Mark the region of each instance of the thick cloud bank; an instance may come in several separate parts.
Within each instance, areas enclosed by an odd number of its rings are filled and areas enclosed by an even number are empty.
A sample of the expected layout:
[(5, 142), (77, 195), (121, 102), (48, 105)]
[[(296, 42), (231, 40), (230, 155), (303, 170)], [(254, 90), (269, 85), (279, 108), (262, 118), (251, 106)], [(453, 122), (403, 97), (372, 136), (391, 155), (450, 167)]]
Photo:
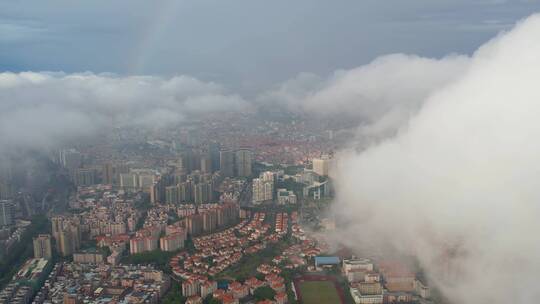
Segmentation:
[(349, 70), (339, 70), (325, 80), (315, 75), (304, 73), (293, 79), (286, 82), (277, 89), (261, 96), (260, 101), (265, 102), (277, 102), (292, 111), (325, 117), (344, 116), (357, 119), (361, 122), (361, 135), (370, 136), (383, 136), (394, 131), (405, 122), (418, 110), (424, 100), (431, 94), (464, 73), (469, 63), (469, 57), (453, 55), (440, 59), (433, 59), (401, 54), (395, 54), (380, 57), (368, 64)]
[(469, 58), (462, 56), (449, 56), (438, 60), (398, 54), (380, 57), (367, 65), (345, 71), (338, 71), (326, 79), (305, 73), (280, 85), (278, 89), (262, 93), (256, 98), (258, 104), (247, 102), (240, 95), (228, 93), (220, 84), (203, 82), (188, 76), (179, 76), (167, 79), (150, 76), (121, 76), (88, 73), (74, 74), (40, 72), (0, 73), (0, 145), (29, 148), (53, 147), (63, 140), (93, 134), (98, 130), (112, 126), (162, 127), (209, 112), (232, 111), (242, 111), (257, 105), (273, 106), (280, 105), (295, 112), (320, 117), (346, 116), (357, 120), (361, 125), (361, 135), (380, 136), (394, 131), (416, 112), (425, 98), (431, 93), (457, 77), (468, 67)]
[(239, 96), (227, 94), (221, 86), (213, 83), (206, 83), (187, 76), (180, 76), (167, 79), (148, 76), (121, 77), (112, 75), (47, 73), (25, 72), (27, 73), (0, 73), (0, 145), (4, 147), (16, 146), (26, 148), (52, 147), (62, 140), (84, 135), (90, 135), (97, 130), (109, 126), (159, 127), (178, 122), (190, 117), (214, 111), (234, 111), (247, 108), (248, 104)]
[(419, 112), (398, 135), (360, 153), (344, 156), (338, 182), (338, 202), (334, 208), (335, 212), (352, 223), (346, 234), (349, 244), (358, 248), (367, 243), (390, 244), (401, 252), (417, 256), (431, 279), (453, 303), (477, 304), (506, 303), (538, 303), (540, 291), (536, 286), (540, 272), (540, 222), (538, 218), (540, 209), (540, 15), (535, 15), (522, 22), (509, 32), (501, 35), (481, 47), (471, 58), (467, 69), (452, 83), (436, 91), (427, 99)]

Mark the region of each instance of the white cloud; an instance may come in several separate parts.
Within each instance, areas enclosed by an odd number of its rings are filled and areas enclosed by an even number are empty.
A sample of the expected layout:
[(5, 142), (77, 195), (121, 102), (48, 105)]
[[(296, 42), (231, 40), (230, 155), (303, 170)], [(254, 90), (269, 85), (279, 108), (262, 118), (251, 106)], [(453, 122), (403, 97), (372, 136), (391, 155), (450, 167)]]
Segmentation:
[(48, 33), (44, 28), (39, 27), (34, 24), (21, 22), (14, 23), (3, 21), (5, 20), (0, 19), (0, 40), (4, 43), (18, 43), (22, 41), (30, 41)]
[[(540, 268), (540, 238), (536, 232), (540, 229), (537, 216), (540, 212), (540, 161), (540, 124), (538, 117), (540, 110), (540, 55), (540, 14), (529, 18), (510, 32), (500, 36), (482, 46), (471, 58), (467, 68), (455, 75), (453, 82), (427, 94), (406, 85), (401, 86), (415, 96), (427, 98), (420, 110), (400, 131), (398, 135), (362, 152), (343, 155), (338, 181), (338, 201), (333, 210), (349, 223), (344, 240), (358, 249), (368, 243), (389, 244), (403, 253), (416, 255), (431, 279), (453, 303), (535, 303), (540, 296), (536, 283)], [(430, 81), (409, 68), (410, 73), (417, 82)], [(396, 92), (387, 92), (382, 95), (364, 94), (385, 99), (387, 95), (399, 97)], [(332, 90), (319, 96), (342, 96)], [(398, 87), (389, 78), (387, 88)], [(348, 91), (348, 85), (339, 85), (343, 90)]]
[(446, 85), (460, 75), (467, 69), (469, 61), (468, 57), (462, 56), (450, 56), (440, 59), (433, 59), (401, 54), (395, 54), (380, 57), (368, 64), (354, 69), (337, 71), (331, 76), (324, 80), (317, 76), (310, 74), (301, 74), (296, 78), (285, 83), (275, 90), (264, 94), (259, 98), (259, 103), (277, 103), (285, 106), (291, 110), (326, 117), (341, 115), (358, 119), (362, 125), (361, 129), (364, 135), (379, 135), (394, 131), (400, 126), (407, 121), (410, 115), (416, 112), (426, 98), (433, 92)]
[(118, 125), (137, 125), (151, 127), (161, 127), (177, 123), (213, 111), (235, 111), (244, 109), (249, 106), (240, 96), (228, 94), (219, 84), (203, 82), (189, 76), (179, 76), (168, 79), (148, 76), (138, 76), (122, 77), (113, 75), (85, 73), (79, 74), (22, 72), (24, 73), (0, 73), (0, 143), (4, 146), (40, 147), (53, 146), (61, 140), (89, 134), (112, 123)]

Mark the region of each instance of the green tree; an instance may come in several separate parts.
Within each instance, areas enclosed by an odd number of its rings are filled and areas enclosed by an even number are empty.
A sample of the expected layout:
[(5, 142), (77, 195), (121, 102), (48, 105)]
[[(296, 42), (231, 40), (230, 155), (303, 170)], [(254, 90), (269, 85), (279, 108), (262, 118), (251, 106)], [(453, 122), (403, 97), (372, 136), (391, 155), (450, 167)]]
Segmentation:
[(184, 303), (186, 299), (182, 296), (181, 291), (180, 284), (176, 282), (172, 282), (172, 284), (171, 288), (168, 292), (163, 299), (161, 303), (166, 304), (171, 304)]
[(152, 251), (144, 252), (127, 256), (122, 259), (122, 264), (148, 264), (155, 265), (158, 269), (162, 270), (167, 273), (170, 274), (172, 270), (170, 269), (169, 260), (178, 252), (170, 252), (162, 251), (159, 249)]
[(203, 300), (203, 304), (220, 304), (221, 302), (221, 301), (213, 297), (212, 294), (210, 294)]
[(273, 299), (276, 294), (276, 292), (271, 288), (267, 286), (257, 288), (254, 292), (254, 296), (257, 301), (265, 300), (266, 299), (273, 300)]

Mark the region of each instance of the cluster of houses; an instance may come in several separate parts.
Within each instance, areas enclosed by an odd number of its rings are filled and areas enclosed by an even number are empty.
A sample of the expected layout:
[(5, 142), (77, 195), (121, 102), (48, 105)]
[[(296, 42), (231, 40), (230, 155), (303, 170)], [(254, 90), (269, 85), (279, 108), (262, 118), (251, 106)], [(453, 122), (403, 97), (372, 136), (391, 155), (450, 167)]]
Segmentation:
[[(170, 264), (174, 275), (182, 279), (182, 294), (188, 298), (189, 303), (196, 303), (210, 294), (217, 298), (221, 299), (223, 303), (233, 303), (252, 294), (255, 289), (262, 286), (269, 286), (275, 290), (277, 294), (285, 293), (285, 286), (282, 278), (275, 274), (280, 271), (278, 267), (267, 265), (271, 270), (261, 269), (261, 273), (268, 275), (266, 281), (258, 281), (254, 277), (243, 284), (236, 282), (231, 283), (226, 289), (217, 289), (217, 283), (209, 278), (222, 272), (231, 266), (239, 263), (245, 255), (254, 254), (266, 248), (267, 243), (278, 241), (286, 235), (288, 228), (288, 214), (279, 213), (273, 226), (280, 230), (271, 231), (271, 225), (265, 223), (266, 213), (256, 212), (250, 220), (244, 220), (235, 226), (220, 232), (198, 237), (193, 239), (195, 249), (194, 252), (183, 251), (172, 258)], [(286, 303), (286, 296), (280, 295), (275, 299), (277, 303)]]
[(284, 304), (288, 302), (288, 297), (286, 293), (285, 281), (284, 278), (275, 273), (270, 273), (265, 276), (263, 280), (252, 277), (248, 279), (243, 283), (236, 281), (231, 282), (224, 288), (217, 288), (217, 284), (215, 281), (205, 280), (201, 281), (195, 280), (187, 280), (182, 283), (182, 292), (187, 298), (186, 304), (200, 304), (204, 298), (211, 294), (213, 298), (220, 300), (224, 304), (238, 304), (242, 300), (254, 295), (257, 289), (266, 286), (271, 287), (275, 292), (274, 300), (262, 301), (258, 303), (263, 303)]

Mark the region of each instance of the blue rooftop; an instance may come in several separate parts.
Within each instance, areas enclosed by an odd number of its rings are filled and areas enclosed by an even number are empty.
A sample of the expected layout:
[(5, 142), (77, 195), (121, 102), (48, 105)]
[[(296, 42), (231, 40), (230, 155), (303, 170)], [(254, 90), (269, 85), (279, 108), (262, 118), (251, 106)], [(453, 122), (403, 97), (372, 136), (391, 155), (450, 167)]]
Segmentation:
[(340, 263), (340, 261), (339, 257), (334, 257), (336, 256), (328, 257), (319, 256), (315, 257), (315, 264), (316, 266), (321, 265), (336, 265)]

